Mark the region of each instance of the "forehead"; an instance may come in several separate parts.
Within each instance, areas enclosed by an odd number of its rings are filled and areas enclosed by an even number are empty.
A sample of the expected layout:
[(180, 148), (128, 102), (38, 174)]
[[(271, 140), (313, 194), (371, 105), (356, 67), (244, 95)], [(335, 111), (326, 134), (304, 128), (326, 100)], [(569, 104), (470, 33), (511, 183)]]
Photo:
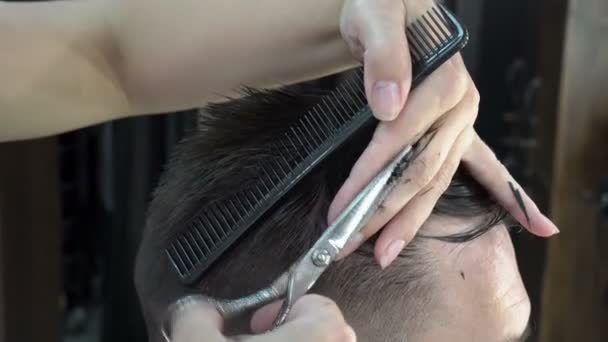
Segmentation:
[[(439, 314), (447, 332), (461, 334), (465, 341), (473, 340), (494, 341), (521, 341), (527, 333), (530, 313), (530, 302), (519, 271), (515, 253), (509, 233), (504, 225), (501, 224), (470, 242), (456, 244), (430, 240), (426, 246), (437, 268), (436, 286), (440, 289), (443, 310)], [(428, 231), (445, 234), (448, 229), (451, 233), (464, 232), (472, 225), (467, 220), (446, 218), (434, 218), (428, 221)]]

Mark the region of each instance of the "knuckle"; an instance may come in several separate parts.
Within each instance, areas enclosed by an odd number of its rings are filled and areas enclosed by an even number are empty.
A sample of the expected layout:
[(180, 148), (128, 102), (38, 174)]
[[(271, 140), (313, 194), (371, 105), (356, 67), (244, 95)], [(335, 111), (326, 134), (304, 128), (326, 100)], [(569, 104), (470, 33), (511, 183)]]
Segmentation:
[(466, 70), (456, 66), (454, 62), (448, 63), (446, 61), (446, 67), (442, 71), (441, 82), (442, 80), (442, 85), (438, 94), (440, 99), (441, 108), (445, 110), (452, 108), (462, 100), (466, 95), (470, 81)]
[(435, 180), (435, 186), (439, 194), (443, 194), (449, 187), (452, 181), (453, 175), (457, 168), (458, 164), (454, 163), (450, 161), (446, 161), (444, 166), (438, 173)]
[(429, 157), (423, 155), (414, 160), (411, 166), (411, 171), (410, 182), (417, 188), (423, 188), (431, 182), (433, 173), (432, 171), (433, 167), (432, 166), (433, 162), (431, 161)]
[(469, 82), (467, 86), (467, 90), (463, 100), (464, 104), (467, 109), (467, 112), (477, 113), (480, 104), (481, 98), (480, 94), (473, 82)]
[(309, 302), (313, 305), (318, 308), (319, 313), (323, 315), (327, 320), (328, 323), (332, 323), (329, 325), (337, 324), (343, 321), (342, 314), (340, 310), (335, 302), (329, 298), (319, 295), (311, 294), (309, 300)]
[(455, 76), (455, 78), (453, 82), (453, 93), (459, 95), (461, 99), (467, 91), (469, 87), (469, 83), (468, 76), (463, 72), (457, 72), (457, 76)]
[(393, 54), (391, 50), (384, 44), (380, 42), (375, 42), (371, 44), (368, 44), (365, 48), (365, 59), (366, 65), (370, 66), (380, 67), (384, 65), (387, 60), (393, 60), (392, 56)]
[(385, 40), (379, 39), (367, 43), (365, 47), (365, 57), (367, 65), (372, 65), (380, 67), (384, 67), (386, 65), (386, 61), (391, 61), (392, 66), (404, 74), (404, 70), (409, 68), (409, 64), (407, 62), (406, 55), (408, 52), (405, 41), (397, 41), (394, 39), (389, 39)]
[(448, 189), (451, 182), (451, 177), (444, 172), (440, 172), (435, 182), (436, 191), (441, 195), (442, 194)]
[(468, 108), (467, 112), (473, 119), (474, 120), (477, 118), (479, 110), (480, 100), (480, 95), (478, 90), (473, 86), (473, 87), (469, 92), (466, 99)]
[(446, 80), (450, 85), (452, 91), (456, 90), (461, 92), (461, 94), (466, 90), (468, 85), (469, 79), (466, 69), (462, 68), (454, 59), (450, 59), (446, 64), (447, 66), (445, 71), (446, 73)]
[(362, 58), (365, 50), (359, 38), (358, 33), (352, 26), (343, 25), (345, 26), (341, 30), (341, 32), (343, 39), (348, 46), (351, 53), (355, 58), (360, 59)]
[(476, 86), (471, 82), (471, 85), (472, 89), (470, 92), (470, 100), (473, 106), (477, 107), (478, 109), (481, 99), (480, 93)]

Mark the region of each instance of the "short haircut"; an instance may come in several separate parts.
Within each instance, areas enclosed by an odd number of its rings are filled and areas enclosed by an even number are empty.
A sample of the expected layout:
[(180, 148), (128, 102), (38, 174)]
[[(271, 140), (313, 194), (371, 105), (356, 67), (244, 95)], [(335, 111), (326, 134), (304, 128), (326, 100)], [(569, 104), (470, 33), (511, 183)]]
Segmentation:
[[(275, 136), (317, 102), (327, 91), (308, 82), (271, 91), (247, 90), (244, 97), (208, 107), (200, 113), (199, 126), (180, 143), (170, 161), (154, 194), (148, 213), (146, 239), (155, 243), (143, 243), (138, 259), (136, 281), (140, 298), (150, 326), (152, 307), (161, 308), (181, 294), (175, 280), (168, 287), (166, 277), (174, 277), (161, 249), (168, 239), (185, 228), (185, 223), (199, 208), (226, 197), (233, 189), (256, 179), (256, 161), (270, 153), (269, 146)], [(328, 296), (336, 301), (363, 341), (382, 330), (389, 334), (414, 334), (421, 329), (424, 315), (431, 315), (434, 308), (432, 264), (426, 254), (424, 239), (436, 239), (456, 243), (472, 240), (503, 221), (506, 213), (476, 181), (460, 168), (433, 210), (432, 216), (448, 216), (462, 219), (471, 227), (464, 234), (436, 237), (425, 236), (423, 228), (392, 266), (383, 271), (373, 259), (373, 237), (351, 256), (332, 265), (319, 280), (311, 292)], [(229, 250), (220, 259), (205, 275), (196, 289), (208, 295), (226, 298), (234, 298), (248, 294), (268, 285), (311, 246), (327, 226), (326, 220), (329, 204), (372, 136), (373, 126), (352, 137), (293, 188), (284, 198)]]

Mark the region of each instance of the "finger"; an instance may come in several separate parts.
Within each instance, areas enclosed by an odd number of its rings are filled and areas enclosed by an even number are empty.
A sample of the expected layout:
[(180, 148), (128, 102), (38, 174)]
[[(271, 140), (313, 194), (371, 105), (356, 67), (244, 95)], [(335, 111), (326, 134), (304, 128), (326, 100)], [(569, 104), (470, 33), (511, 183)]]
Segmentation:
[[(445, 116), (444, 121), (433, 134), (429, 134), (420, 141), (418, 149), (423, 149), (413, 159), (402, 177), (402, 181), (388, 196), (381, 207), (371, 219), (367, 226), (362, 231), (358, 241), (364, 241), (374, 234), (405, 206), (407, 202), (431, 182), (447, 158), (453, 145), (462, 131), (474, 122), (475, 115), (469, 114), (472, 112), (477, 113), (479, 98), (474, 86), (458, 105)], [(349, 245), (341, 255), (342, 258), (354, 249)]]
[[(478, 100), (478, 93), (468, 74), (460, 56), (456, 56), (444, 64), (434, 73), (429, 76), (418, 88), (414, 89), (404, 110), (398, 118), (391, 122), (383, 122), (379, 124), (370, 143), (353, 167), (350, 175), (336, 195), (329, 208), (328, 221), (332, 223), (339, 213), (348, 203), (380, 170), (386, 163), (406, 145), (418, 140), (421, 134), (426, 131), (442, 116), (460, 103), (469, 91), (470, 100)], [(469, 121), (475, 121), (477, 110), (469, 111)]]
[(458, 137), (441, 168), (427, 187), (416, 195), (390, 222), (383, 230), (378, 238), (375, 247), (375, 255), (381, 267), (385, 268), (392, 263), (402, 250), (414, 237), (419, 229), (431, 214), (437, 202), (441, 196), (447, 189), (460, 163), (462, 157), (465, 152), (471, 145), (474, 134), (472, 127), (470, 126), (462, 131)]
[(559, 230), (551, 220), (542, 214), (534, 202), (524, 191), (511, 175), (504, 165), (498, 159), (491, 149), (480, 138), (476, 133), (470, 150), (463, 157), (463, 162), (473, 177), (481, 184), (496, 198), (497, 202), (501, 205), (525, 228), (532, 233), (539, 236), (546, 237), (559, 233)]
[(255, 312), (251, 320), (251, 329), (253, 333), (258, 334), (265, 332), (271, 329), (274, 321), (278, 315), (282, 305), (283, 301), (277, 301), (267, 305), (261, 308)]
[[(332, 341), (347, 342), (356, 341), (356, 337), (353, 330), (344, 320), (342, 313), (334, 302), (328, 298), (317, 295), (306, 295), (295, 302), (293, 307), (287, 318), (286, 323), (274, 330), (265, 334), (247, 337), (242, 339), (248, 342), (259, 342), (288, 341), (292, 342), (309, 341)], [(256, 314), (265, 315), (264, 309), (270, 312), (278, 309), (277, 307), (260, 309)], [(273, 302), (273, 306), (278, 305)]]
[(402, 109), (407, 100), (410, 89), (412, 77), (412, 68), (411, 57), (405, 32), (406, 24), (409, 25), (430, 9), (434, 4), (434, 0), (422, 0), (408, 3), (406, 9), (404, 1), (376, 0), (372, 9), (368, 11), (369, 17), (362, 26), (359, 33), (359, 42), (364, 50), (365, 89), (370, 107), (378, 119), (387, 121), (394, 120)]
[[(359, 233), (352, 237), (340, 254), (338, 259), (342, 259), (350, 254), (354, 251), (365, 241), (388, 222), (394, 219), (394, 215), (401, 211), (403, 206), (409, 206), (408, 201), (413, 200), (418, 196), (416, 192), (423, 194), (426, 192), (429, 186), (426, 180), (417, 180), (421, 183), (413, 184), (420, 189), (413, 188), (408, 192), (404, 186), (394, 189), (371, 219), (367, 226)], [(386, 242), (376, 242), (376, 251), (384, 250), (384, 253), (377, 252), (377, 259), (382, 267), (386, 263), (382, 261), (388, 257), (380, 257), (385, 254), (394, 254), (389, 252), (403, 248), (413, 237), (416, 231), (421, 225), (423, 221), (410, 222), (411, 227), (416, 227), (409, 237), (404, 235), (402, 239), (396, 239)], [(425, 155), (433, 155), (433, 153), (428, 151), (431, 147), (428, 145), (433, 144), (433, 149), (443, 148), (451, 154), (452, 147), (450, 141), (444, 137), (425, 136), (419, 145), (428, 147), (423, 147), (425, 156), (420, 155), (420, 158), (429, 158)], [(424, 177), (428, 179), (428, 183), (432, 183), (435, 171), (433, 166)], [(426, 162), (419, 160), (414, 160), (418, 168), (422, 167), (429, 168), (429, 166)], [(410, 185), (409, 177), (405, 174), (401, 180), (406, 180), (406, 185)], [(438, 166), (437, 172), (442, 172), (443, 166)], [(443, 160), (437, 160), (436, 165), (442, 164)], [(413, 173), (423, 173), (427, 171), (413, 171)], [(410, 166), (406, 172), (412, 173)], [(448, 152), (445, 153), (447, 159)], [(397, 244), (401, 244), (400, 248)]]
[(358, 39), (364, 50), (363, 60), (364, 68), (365, 89), (368, 102), (375, 116), (380, 120), (392, 120), (399, 114), (405, 103), (411, 84), (411, 61), (405, 31), (405, 8), (402, 1), (386, 0), (376, 0), (368, 11), (366, 20), (362, 20), (359, 26)]
[[(225, 338), (221, 332), (223, 320), (218, 312), (213, 306), (201, 302), (193, 304), (176, 313), (176, 317), (174, 317), (171, 332), (171, 342), (189, 342), (214, 341), (224, 341)], [(205, 336), (204, 340), (201, 336)]]

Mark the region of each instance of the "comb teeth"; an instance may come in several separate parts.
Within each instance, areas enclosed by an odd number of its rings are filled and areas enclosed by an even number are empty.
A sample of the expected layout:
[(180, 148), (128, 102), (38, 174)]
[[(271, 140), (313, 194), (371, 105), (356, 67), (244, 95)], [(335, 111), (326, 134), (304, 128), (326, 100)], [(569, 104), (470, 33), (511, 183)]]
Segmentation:
[[(211, 204), (201, 209), (186, 225), (186, 229), (172, 240), (165, 251), (181, 281), (187, 284), (195, 282), (233, 243), (302, 178), (361, 127), (374, 121), (366, 101), (363, 78), (363, 69), (359, 68), (348, 76), (334, 91), (324, 97), (284, 132), (271, 146), (272, 156), (262, 161), (258, 166), (258, 178), (250, 187), (238, 189), (225, 200)], [(444, 9), (433, 8), (406, 29), (412, 58), (413, 87), (463, 47), (467, 40), (466, 32), (453, 16)]]
[(407, 38), (410, 45), (410, 50), (415, 62), (420, 63), (434, 55), (446, 44), (450, 42), (454, 37), (453, 25), (448, 22), (444, 16), (444, 10), (433, 8), (415, 21), (406, 29)]
[(239, 236), (302, 177), (306, 174), (306, 170), (320, 161), (320, 157), (333, 150), (349, 137), (348, 132), (355, 130), (367, 122), (372, 117), (370, 112), (360, 110), (366, 106), (362, 69), (349, 76), (332, 92), (323, 98), (284, 133), (271, 147), (273, 154), (272, 158), (259, 165), (259, 177), (253, 185), (234, 194), (224, 201), (209, 205), (197, 214), (188, 224), (185, 232), (174, 239), (165, 252), (182, 279), (191, 279), (198, 269), (207, 267), (231, 244), (227, 243)]

